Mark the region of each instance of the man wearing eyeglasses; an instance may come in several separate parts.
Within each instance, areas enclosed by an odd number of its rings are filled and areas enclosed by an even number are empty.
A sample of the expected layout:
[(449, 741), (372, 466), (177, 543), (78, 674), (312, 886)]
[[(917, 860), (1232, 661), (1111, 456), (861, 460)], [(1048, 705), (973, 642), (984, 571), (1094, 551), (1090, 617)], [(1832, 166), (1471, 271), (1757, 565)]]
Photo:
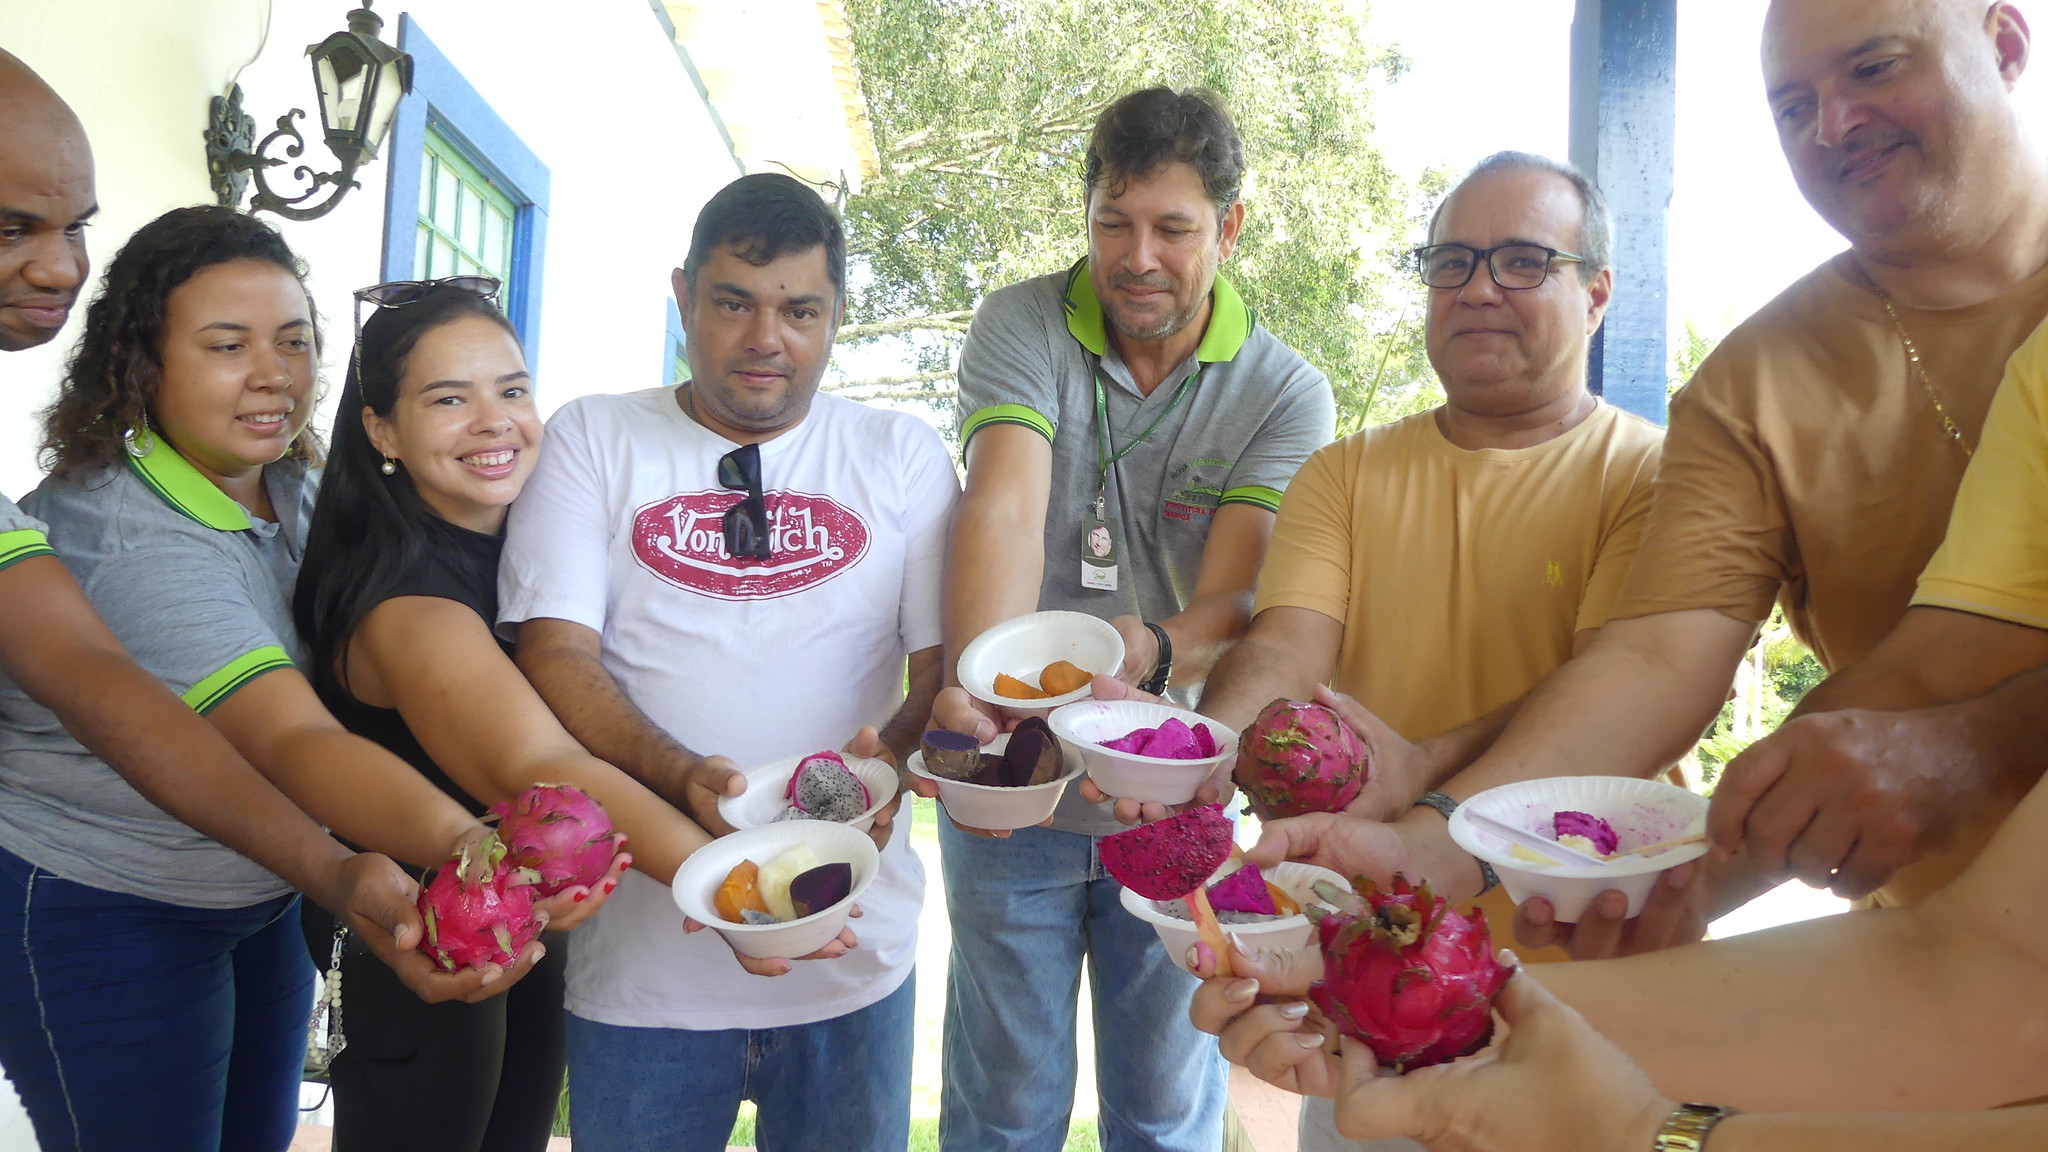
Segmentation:
[[(954, 656), (988, 626), (1041, 609), (1079, 610), (1112, 622), (1124, 636), (1123, 667), (1089, 669), (1186, 695), (1246, 623), (1252, 584), (1282, 490), (1305, 457), (1332, 437), (1335, 406), (1326, 379), (1255, 321), (1250, 307), (1217, 269), (1235, 250), (1243, 223), (1243, 145), (1221, 104), (1201, 93), (1152, 88), (1119, 98), (1096, 121), (1085, 160), (1088, 255), (1067, 270), (995, 291), (978, 308), (957, 368), (968, 488), (952, 535), (947, 577), (947, 649)], [(1219, 1144), (1225, 1077), (1213, 1043), (1187, 1025), (1191, 981), (1173, 966), (1151, 930), (1119, 907), (1119, 886), (1096, 863), (1095, 840), (1122, 827), (1070, 788), (1050, 824), (991, 839), (947, 823), (940, 832), (953, 932), (940, 1141), (949, 1152), (1053, 1152), (1062, 1147), (1077, 1074), (1074, 998), (1085, 961), (1093, 996), (1104, 1146), (1211, 1152)], [(991, 739), (1006, 719), (949, 688), (938, 721)]]
[[(1571, 166), (1526, 153), (1504, 152), (1481, 161), (1442, 201), (1414, 265), (1428, 291), (1425, 344), (1447, 398), (1440, 407), (1350, 436), (1313, 454), (1288, 489), (1259, 579), (1251, 628), (1211, 671), (1200, 710), (1240, 730), (1273, 698), (1308, 700), (1326, 684), (1343, 696), (1325, 696), (1376, 748), (1386, 742), (1380, 724), (1449, 752), (1441, 763), (1384, 764), (1348, 812), (1378, 821), (1443, 824), (1436, 785), (1498, 733), (1523, 696), (1607, 621), (1638, 544), (1661, 440), (1660, 429), (1602, 401), (1587, 390), (1587, 352), (1611, 296), (1611, 223), (1600, 191)], [(1303, 1113), (1304, 1147), (1328, 1147), (1336, 1140), (1327, 1102), (1312, 1102)], [(1481, 902), (1497, 924), (1511, 919), (1514, 905), (1498, 892)]]
[[(579, 398), (551, 418), (539, 465), (511, 514), (501, 569), (501, 621), (518, 626), (518, 662), (572, 733), (594, 753), (640, 779), (717, 835), (732, 832), (716, 803), (749, 787), (738, 770), (837, 748), (901, 763), (922, 729), (938, 685), (940, 569), (957, 480), (942, 441), (919, 419), (817, 393), (843, 309), (845, 264), (842, 226), (814, 190), (783, 174), (752, 174), (727, 185), (704, 206), (674, 286), (687, 338), (691, 379), (679, 387)], [(723, 1148), (742, 1098), (755, 1100), (762, 1147), (899, 1152), (907, 1144), (915, 947), (924, 875), (891, 797), (874, 822), (882, 863), (849, 930), (806, 963), (738, 958), (713, 933), (688, 929), (661, 880), (630, 872), (571, 953), (568, 975), (570, 1081), (579, 1143), (618, 1152)]]

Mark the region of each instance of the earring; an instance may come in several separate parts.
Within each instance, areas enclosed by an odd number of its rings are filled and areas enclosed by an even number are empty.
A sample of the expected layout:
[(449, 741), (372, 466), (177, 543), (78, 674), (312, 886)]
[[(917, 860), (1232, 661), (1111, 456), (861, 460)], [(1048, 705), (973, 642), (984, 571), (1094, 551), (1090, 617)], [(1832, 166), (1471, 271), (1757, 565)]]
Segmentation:
[(154, 445), (147, 431), (139, 433), (136, 429), (131, 427), (122, 432), (123, 447), (132, 458), (141, 459), (147, 456)]
[(387, 457), (383, 461), (379, 469), (382, 474), (386, 476), (391, 476), (395, 474), (397, 470), (396, 462), (392, 459)]

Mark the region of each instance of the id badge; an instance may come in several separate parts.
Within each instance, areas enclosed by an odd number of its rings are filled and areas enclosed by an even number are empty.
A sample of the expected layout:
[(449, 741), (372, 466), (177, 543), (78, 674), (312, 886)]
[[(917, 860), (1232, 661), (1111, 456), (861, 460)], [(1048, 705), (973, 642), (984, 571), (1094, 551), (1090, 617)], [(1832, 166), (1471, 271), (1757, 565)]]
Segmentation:
[(1085, 589), (1112, 591), (1118, 590), (1118, 567), (1120, 555), (1120, 534), (1118, 522), (1114, 518), (1102, 517), (1085, 522), (1081, 559), (1081, 583)]

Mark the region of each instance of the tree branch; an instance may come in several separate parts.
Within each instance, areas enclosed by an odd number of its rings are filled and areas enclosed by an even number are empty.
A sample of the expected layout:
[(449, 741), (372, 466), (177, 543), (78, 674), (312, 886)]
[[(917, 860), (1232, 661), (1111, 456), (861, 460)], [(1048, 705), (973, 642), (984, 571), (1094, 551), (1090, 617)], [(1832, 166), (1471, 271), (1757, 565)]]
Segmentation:
[(858, 400), (919, 400), (942, 401), (957, 393), (957, 387), (937, 388), (905, 387), (909, 385), (928, 384), (954, 378), (954, 371), (946, 369), (844, 382), (825, 387), (824, 391)]
[(836, 342), (845, 343), (857, 340), (916, 331), (937, 331), (964, 333), (973, 314), (967, 310), (888, 319), (864, 324), (843, 325), (838, 331)]

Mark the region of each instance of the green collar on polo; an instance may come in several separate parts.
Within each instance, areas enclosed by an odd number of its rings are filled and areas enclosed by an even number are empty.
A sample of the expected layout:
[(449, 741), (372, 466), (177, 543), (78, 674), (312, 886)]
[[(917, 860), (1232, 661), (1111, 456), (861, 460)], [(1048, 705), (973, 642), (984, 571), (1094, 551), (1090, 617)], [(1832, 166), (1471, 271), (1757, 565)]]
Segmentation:
[(203, 475), (151, 428), (146, 427), (136, 434), (133, 448), (127, 453), (128, 465), (145, 484), (169, 505), (193, 521), (219, 531), (250, 530), (253, 526), (246, 510)]
[[(1220, 362), (1233, 360), (1256, 326), (1256, 316), (1232, 285), (1219, 273), (1212, 289), (1212, 309), (1206, 330), (1196, 352), (1198, 362)], [(1098, 358), (1107, 352), (1107, 339), (1104, 314), (1087, 272), (1088, 262), (1085, 256), (1070, 268), (1063, 297), (1068, 328), (1074, 338)]]

